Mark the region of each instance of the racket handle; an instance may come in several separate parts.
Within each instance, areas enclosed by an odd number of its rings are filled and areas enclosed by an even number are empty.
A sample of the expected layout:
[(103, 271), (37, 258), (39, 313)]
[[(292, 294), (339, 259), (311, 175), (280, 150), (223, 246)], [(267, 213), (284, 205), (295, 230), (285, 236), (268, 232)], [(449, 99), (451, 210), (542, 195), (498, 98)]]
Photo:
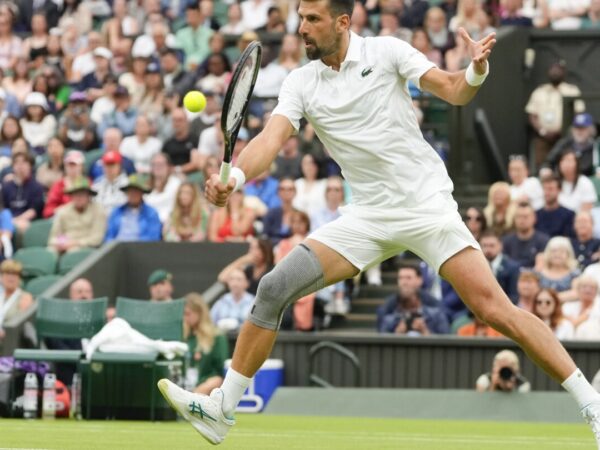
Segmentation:
[(231, 162), (223, 162), (220, 168), (220, 179), (223, 184), (228, 184), (232, 165)]

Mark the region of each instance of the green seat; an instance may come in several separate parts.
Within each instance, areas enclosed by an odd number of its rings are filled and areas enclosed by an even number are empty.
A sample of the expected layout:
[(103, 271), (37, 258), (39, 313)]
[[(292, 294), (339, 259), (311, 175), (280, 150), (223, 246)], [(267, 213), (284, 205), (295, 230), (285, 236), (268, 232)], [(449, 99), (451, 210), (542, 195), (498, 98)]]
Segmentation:
[(116, 303), (116, 316), (124, 319), (135, 329), (148, 337), (152, 339), (175, 340), (182, 341), (184, 300), (180, 299), (170, 301), (154, 302), (123, 297), (118, 297)]
[(55, 274), (57, 265), (57, 255), (53, 252), (45, 248), (39, 247), (29, 247), (25, 248), (21, 248), (15, 253), (13, 258), (18, 261), (23, 265), (23, 277), (26, 281), (38, 276)]
[(186, 175), (186, 179), (187, 181), (195, 184), (201, 187), (203, 187), (204, 183), (204, 175), (202, 171), (196, 171), (190, 173)]
[(44, 275), (31, 279), (26, 285), (25, 290), (31, 294), (35, 297), (37, 297), (47, 290), (51, 286), (61, 279), (61, 275)]
[(66, 253), (61, 256), (58, 265), (58, 273), (62, 275), (66, 274), (70, 271), (95, 251), (91, 248), (84, 248), (82, 249)]
[(453, 334), (457, 334), (458, 330), (463, 326), (473, 322), (473, 320), (469, 315), (465, 315), (457, 318), (452, 322), (451, 327), (451, 333)]
[(44, 247), (48, 245), (48, 240), (52, 225), (52, 219), (46, 219), (42, 220), (36, 220), (32, 222), (25, 232), (23, 238), (23, 247)]

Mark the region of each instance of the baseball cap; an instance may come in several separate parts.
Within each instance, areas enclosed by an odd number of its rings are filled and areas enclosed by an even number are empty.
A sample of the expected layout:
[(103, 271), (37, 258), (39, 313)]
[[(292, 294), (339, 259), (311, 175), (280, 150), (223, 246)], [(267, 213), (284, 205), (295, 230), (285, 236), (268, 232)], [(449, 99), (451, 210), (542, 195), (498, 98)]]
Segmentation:
[(67, 152), (64, 158), (64, 163), (67, 164), (71, 163), (80, 165), (84, 164), (85, 158), (82, 152), (81, 152), (77, 150), (72, 150)]
[(582, 128), (592, 126), (594, 125), (594, 121), (592, 116), (588, 113), (580, 113), (575, 116), (572, 125), (574, 127)]
[(148, 286), (152, 286), (159, 283), (168, 280), (169, 282), (173, 278), (172, 274), (163, 269), (158, 269), (154, 271), (153, 271), (148, 278), (147, 282)]
[(47, 101), (46, 96), (39, 92), (30, 92), (26, 97), (24, 103), (24, 107), (35, 106), (39, 106), (43, 108), (43, 109), (47, 111), (49, 107)]
[(121, 163), (122, 161), (122, 157), (120, 153), (116, 151), (112, 150), (114, 151), (109, 151), (105, 153), (102, 157), (102, 162), (107, 165)]
[(109, 60), (113, 58), (113, 55), (111, 51), (105, 47), (97, 47), (93, 52), (93, 56), (101, 57)]
[(160, 67), (157, 63), (153, 62), (152, 62), (147, 65), (146, 70), (145, 72), (148, 73), (156, 74), (161, 72)]
[(115, 91), (114, 95), (117, 96), (129, 96), (129, 92), (127, 88), (125, 86), (119, 85), (118, 85)]
[(77, 91), (73, 91), (69, 96), (69, 102), (87, 102), (87, 96), (85, 92)]

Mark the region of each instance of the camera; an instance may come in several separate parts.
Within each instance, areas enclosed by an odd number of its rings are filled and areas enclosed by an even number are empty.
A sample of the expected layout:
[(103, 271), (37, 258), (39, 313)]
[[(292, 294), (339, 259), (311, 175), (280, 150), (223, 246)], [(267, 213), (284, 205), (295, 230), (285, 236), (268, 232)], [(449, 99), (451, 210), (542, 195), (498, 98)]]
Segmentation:
[(499, 375), (500, 379), (504, 381), (508, 381), (512, 379), (515, 375), (515, 372), (509, 367), (502, 367), (499, 371)]

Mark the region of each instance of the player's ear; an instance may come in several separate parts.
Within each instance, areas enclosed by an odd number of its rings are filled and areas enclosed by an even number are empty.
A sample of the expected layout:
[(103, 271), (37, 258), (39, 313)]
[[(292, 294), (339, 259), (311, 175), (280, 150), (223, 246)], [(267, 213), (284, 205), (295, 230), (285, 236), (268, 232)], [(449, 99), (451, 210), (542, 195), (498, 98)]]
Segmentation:
[(339, 33), (345, 32), (349, 30), (350, 28), (351, 23), (351, 19), (349, 15), (347, 14), (342, 14), (336, 18), (336, 31)]

